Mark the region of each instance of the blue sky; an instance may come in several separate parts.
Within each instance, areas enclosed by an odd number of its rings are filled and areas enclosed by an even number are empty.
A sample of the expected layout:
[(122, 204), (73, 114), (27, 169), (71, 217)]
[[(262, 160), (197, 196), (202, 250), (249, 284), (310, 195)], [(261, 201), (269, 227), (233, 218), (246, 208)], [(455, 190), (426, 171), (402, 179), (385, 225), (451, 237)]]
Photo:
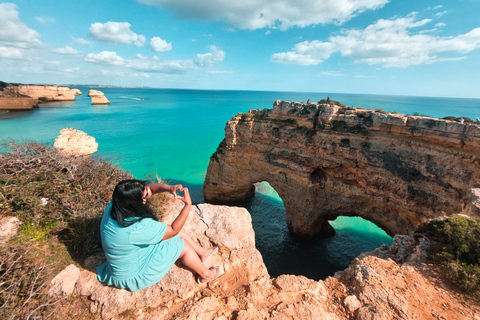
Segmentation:
[(170, 88), (324, 92), (480, 98), (480, 0), (297, 0), (248, 0), (242, 1), (220, 0), (165, 0), (43, 1), (21, 0), (0, 3), (0, 80), (8, 82), (59, 84), (92, 84)]

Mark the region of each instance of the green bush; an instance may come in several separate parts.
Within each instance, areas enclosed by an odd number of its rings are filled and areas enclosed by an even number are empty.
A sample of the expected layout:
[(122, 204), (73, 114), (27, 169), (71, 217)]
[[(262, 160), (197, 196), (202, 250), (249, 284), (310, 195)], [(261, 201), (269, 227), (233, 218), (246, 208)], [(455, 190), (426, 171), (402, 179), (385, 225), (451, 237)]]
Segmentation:
[(417, 232), (426, 234), (428, 238), (433, 242), (429, 252), (429, 257), (437, 263), (441, 274), (450, 282), (458, 286), (467, 293), (471, 293), (478, 297), (480, 292), (480, 219), (476, 218), (468, 218), (464, 216), (457, 215), (453, 215), (444, 220), (435, 220), (418, 228)]

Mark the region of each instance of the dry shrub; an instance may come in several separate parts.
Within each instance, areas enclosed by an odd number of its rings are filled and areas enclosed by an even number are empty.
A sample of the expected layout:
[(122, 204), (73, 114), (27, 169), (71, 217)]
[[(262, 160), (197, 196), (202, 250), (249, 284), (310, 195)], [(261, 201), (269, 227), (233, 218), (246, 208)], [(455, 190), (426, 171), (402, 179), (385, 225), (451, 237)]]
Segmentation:
[[(84, 258), (100, 248), (99, 225), (102, 213), (110, 200), (114, 188), (119, 181), (133, 176), (112, 164), (97, 159), (84, 157), (78, 158), (64, 156), (53, 148), (33, 142), (20, 143), (8, 142), (3, 145), (10, 151), (0, 154), (0, 212), (6, 216), (16, 216), (23, 222), (18, 236), (0, 248), (0, 319), (28, 318), (32, 319), (47, 318), (57, 303), (63, 300), (50, 300), (45, 291), (47, 283), (69, 263), (82, 262)], [(166, 196), (152, 197), (153, 207), (160, 207)]]

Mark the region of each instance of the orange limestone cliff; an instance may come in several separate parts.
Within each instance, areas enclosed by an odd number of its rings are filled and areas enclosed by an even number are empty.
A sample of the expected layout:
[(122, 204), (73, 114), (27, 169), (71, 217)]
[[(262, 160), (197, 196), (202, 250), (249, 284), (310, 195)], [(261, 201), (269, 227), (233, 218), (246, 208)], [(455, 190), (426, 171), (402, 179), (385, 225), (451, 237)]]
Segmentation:
[(328, 222), (339, 216), (359, 216), (375, 223), (391, 235), (400, 234), (412, 234), (418, 224), (450, 214), (462, 212), (463, 199), (471, 188), (478, 188), (480, 184), (480, 125), (418, 116), (401, 115), (329, 104), (308, 104), (292, 102), (276, 101), (272, 109), (254, 110), (236, 115), (226, 125), (224, 139), (210, 159), (204, 184), (204, 195), (207, 202), (219, 204), (230, 204), (246, 201), (254, 195), (254, 183), (266, 181), (277, 191), (284, 203), (289, 230), (295, 235), (307, 237), (332, 235), (334, 231)]
[(7, 84), (2, 82), (0, 88), (0, 110), (30, 110), (39, 106), (39, 104), (43, 102), (60, 101), (74, 101), (76, 95), (82, 94), (81, 90), (60, 86), (36, 85), (17, 85)]

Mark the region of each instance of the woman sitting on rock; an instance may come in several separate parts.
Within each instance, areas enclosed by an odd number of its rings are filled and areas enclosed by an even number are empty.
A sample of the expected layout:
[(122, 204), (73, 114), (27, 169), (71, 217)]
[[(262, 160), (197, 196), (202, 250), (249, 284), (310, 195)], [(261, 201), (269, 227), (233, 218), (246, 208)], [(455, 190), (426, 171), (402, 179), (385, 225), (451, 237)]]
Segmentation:
[[(183, 264), (198, 274), (197, 281), (201, 284), (217, 278), (219, 271), (219, 266), (215, 266), (208, 269), (203, 264), (210, 256), (218, 251), (218, 247), (204, 249), (182, 229), (191, 208), (192, 203), (188, 189), (178, 185), (172, 186), (159, 183), (148, 185), (145, 181), (135, 180), (122, 180), (114, 189), (112, 200), (105, 210), (102, 219), (100, 228), (102, 244), (107, 259), (108, 260), (97, 268), (97, 278), (105, 284), (134, 291), (154, 285), (163, 278), (177, 260), (181, 259)], [(174, 222), (170, 225), (158, 221), (146, 199), (160, 192), (169, 192), (186, 204)], [(176, 194), (177, 190), (184, 193), (181, 197)]]

